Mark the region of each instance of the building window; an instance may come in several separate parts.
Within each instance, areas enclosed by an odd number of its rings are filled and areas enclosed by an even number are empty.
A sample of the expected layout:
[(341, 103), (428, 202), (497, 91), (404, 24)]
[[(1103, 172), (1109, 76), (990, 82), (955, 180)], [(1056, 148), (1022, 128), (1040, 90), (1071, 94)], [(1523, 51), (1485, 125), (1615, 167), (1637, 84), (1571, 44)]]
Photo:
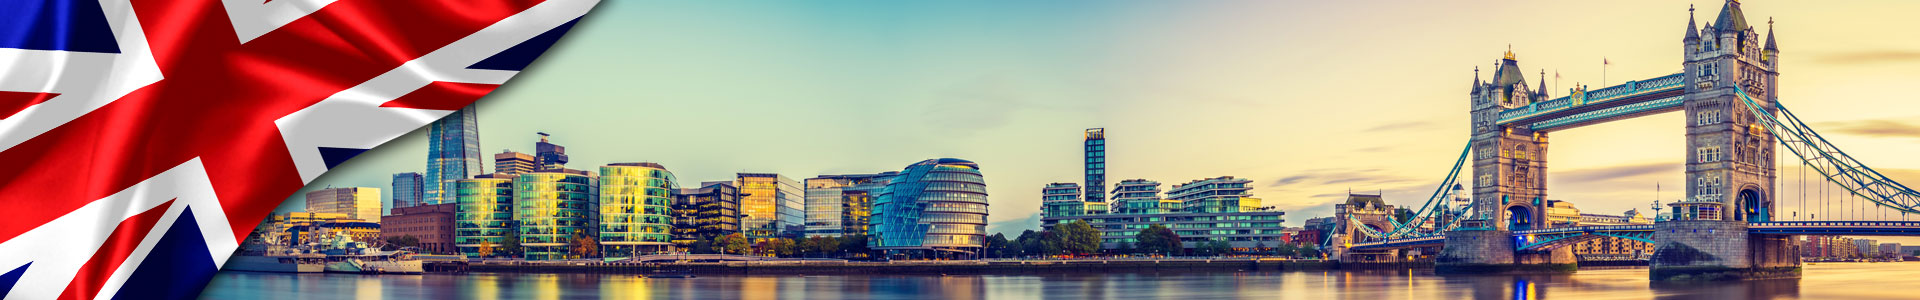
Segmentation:
[(1719, 146), (1708, 146), (1706, 147), (1699, 147), (1697, 150), (1697, 158), (1699, 163), (1705, 163), (1719, 161), (1723, 159), (1723, 155)]

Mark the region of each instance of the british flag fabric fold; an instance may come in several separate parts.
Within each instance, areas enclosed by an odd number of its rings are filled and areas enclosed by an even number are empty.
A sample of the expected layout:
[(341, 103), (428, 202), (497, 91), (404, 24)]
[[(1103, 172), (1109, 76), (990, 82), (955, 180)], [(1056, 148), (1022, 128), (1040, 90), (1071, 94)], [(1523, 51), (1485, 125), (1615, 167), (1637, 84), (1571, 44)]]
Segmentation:
[(194, 299), (251, 229), (292, 193), (342, 161), (468, 105), (516, 75), (574, 26), (599, 1), (583, 0), (0, 0), (0, 299)]

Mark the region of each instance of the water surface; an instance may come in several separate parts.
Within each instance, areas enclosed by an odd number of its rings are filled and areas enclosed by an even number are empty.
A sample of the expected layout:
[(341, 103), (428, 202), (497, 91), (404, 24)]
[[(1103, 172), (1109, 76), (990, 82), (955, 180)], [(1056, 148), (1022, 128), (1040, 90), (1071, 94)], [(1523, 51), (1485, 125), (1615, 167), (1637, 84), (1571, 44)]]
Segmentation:
[(1702, 284), (1650, 285), (1645, 268), (1582, 269), (1577, 274), (1502, 276), (1433, 276), (1430, 271), (1336, 271), (1180, 273), (1153, 273), (931, 276), (927, 275), (794, 276), (703, 276), (692, 279), (645, 279), (630, 275), (486, 273), (407, 275), (299, 274), (241, 272), (220, 272), (204, 293), (202, 299), (1080, 299), (1348, 299), (1371, 300), (1422, 299), (1920, 299), (1920, 263), (1823, 263), (1806, 265), (1803, 279), (1773, 280)]

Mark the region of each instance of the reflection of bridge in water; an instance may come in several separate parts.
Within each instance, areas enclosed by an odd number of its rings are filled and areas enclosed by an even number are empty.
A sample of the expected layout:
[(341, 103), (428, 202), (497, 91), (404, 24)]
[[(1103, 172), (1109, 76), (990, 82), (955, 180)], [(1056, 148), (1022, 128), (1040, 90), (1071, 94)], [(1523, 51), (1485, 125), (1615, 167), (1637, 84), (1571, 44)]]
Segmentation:
[[(1544, 88), (1530, 88), (1511, 51), (1499, 61), (1491, 81), (1474, 80), (1470, 100), (1471, 135), (1458, 160), (1432, 196), (1407, 220), (1343, 216), (1325, 244), (1344, 261), (1391, 262), (1435, 254), (1437, 272), (1479, 272), (1529, 269), (1570, 270), (1577, 262), (1569, 246), (1596, 239), (1612, 239), (1654, 244), (1650, 260), (1653, 278), (1754, 278), (1799, 276), (1799, 245), (1794, 235), (1920, 235), (1920, 222), (1905, 222), (1906, 214), (1920, 212), (1920, 193), (1880, 174), (1829, 143), (1777, 100), (1778, 52), (1770, 27), (1765, 39), (1746, 21), (1739, 2), (1728, 0), (1717, 17), (1702, 27), (1690, 18), (1683, 39), (1682, 72), (1591, 90), (1578, 86), (1562, 97), (1552, 99)], [(1568, 226), (1547, 221), (1546, 180), (1548, 133), (1667, 112), (1683, 112), (1686, 119), (1686, 199), (1667, 204), (1673, 211), (1650, 225)], [(1467, 170), (1472, 202), (1462, 209), (1450, 206), (1462, 169)], [(1799, 182), (1780, 181), (1781, 157), (1793, 157), (1801, 164)], [(1779, 199), (1779, 190), (1796, 186), (1801, 195), (1796, 199)], [(1810, 187), (1845, 193), (1842, 198), (1824, 194), (1807, 197)], [(1847, 205), (1856, 212), (1837, 217), (1829, 207)]]

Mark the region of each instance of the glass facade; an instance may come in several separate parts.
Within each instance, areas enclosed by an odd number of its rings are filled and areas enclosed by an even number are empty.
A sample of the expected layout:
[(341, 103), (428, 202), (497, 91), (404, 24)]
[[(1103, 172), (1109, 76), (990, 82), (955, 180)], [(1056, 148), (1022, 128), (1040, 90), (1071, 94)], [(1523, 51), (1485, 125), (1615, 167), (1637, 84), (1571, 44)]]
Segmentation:
[(817, 236), (836, 237), (848, 234), (864, 234), (870, 218), (871, 191), (885, 185), (897, 172), (874, 174), (828, 175), (807, 179), (805, 192), (806, 236), (811, 237)]
[(480, 257), (480, 248), (484, 245), (491, 247), (495, 257), (505, 256), (503, 248), (507, 231), (513, 230), (513, 181), (509, 178), (499, 178), (482, 177), (456, 181), (456, 199), (457, 205), (455, 216), (454, 243), (459, 252), (471, 258)]
[(1236, 178), (1229, 176), (1223, 176), (1192, 181), (1184, 184), (1175, 185), (1167, 194), (1169, 199), (1181, 201), (1182, 211), (1192, 213), (1208, 213), (1237, 212), (1245, 210), (1252, 210), (1260, 206), (1260, 201), (1249, 197), (1247, 184), (1252, 180)]
[(569, 247), (573, 236), (577, 234), (590, 237), (597, 234), (595, 213), (599, 202), (595, 194), (595, 179), (584, 172), (568, 170), (551, 170), (531, 173), (517, 174), (514, 180), (514, 214), (525, 260), (552, 260), (573, 257)]
[(423, 196), (423, 174), (415, 172), (394, 173), (391, 182), (393, 192), (392, 201), (394, 208), (407, 207), (411, 207), (426, 204), (422, 202)]
[(1143, 179), (1130, 179), (1122, 181), (1115, 186), (1115, 206), (1111, 212), (1118, 214), (1152, 214), (1173, 212), (1178, 210), (1177, 201), (1162, 201), (1160, 193), (1160, 183)]
[(717, 237), (741, 232), (740, 221), (740, 191), (731, 182), (702, 182), (702, 187), (697, 189), (682, 189), (676, 194), (672, 210), (674, 217), (674, 228), (673, 243), (685, 250), (693, 250), (689, 247), (697, 241), (712, 241)]
[(599, 242), (604, 256), (611, 257), (631, 256), (668, 251), (671, 244), (673, 224), (671, 207), (674, 193), (679, 189), (674, 175), (657, 163), (617, 163), (601, 167), (599, 179)]
[(482, 172), (478, 125), (474, 106), (469, 106), (453, 112), (441, 119), (431, 123), (429, 135), (429, 154), (423, 192), (423, 204), (441, 204), (453, 201), (453, 192), (455, 181), (469, 178)]
[(1074, 183), (1050, 183), (1043, 188), (1042, 209), (1043, 217), (1054, 216), (1077, 216), (1085, 213), (1085, 204), (1080, 200), (1081, 194), (1080, 187)]
[(777, 174), (755, 173), (739, 173), (735, 183), (742, 193), (741, 206), (741, 225), (749, 238), (799, 237), (804, 230), (805, 214), (805, 198), (801, 186), (791, 179)]
[(306, 206), (306, 212), (317, 213), (336, 213), (345, 215), (349, 218), (359, 219), (375, 223), (380, 222), (383, 212), (380, 189), (368, 187), (347, 187), (343, 188), (328, 188), (316, 190), (305, 194)]
[(1105, 202), (1105, 147), (1104, 128), (1092, 128), (1085, 131), (1084, 149), (1085, 159), (1084, 163), (1086, 179), (1083, 201), (1088, 202)]
[(1139, 231), (1156, 224), (1166, 226), (1177, 234), (1185, 247), (1195, 247), (1197, 242), (1223, 241), (1235, 248), (1251, 248), (1259, 245), (1276, 246), (1289, 242), (1290, 233), (1282, 226), (1284, 212), (1272, 210), (1224, 213), (1186, 213), (1089, 215), (1065, 217), (1047, 217), (1042, 219), (1043, 228), (1050, 228), (1055, 225), (1077, 221), (1084, 221), (1101, 232), (1103, 249), (1118, 249), (1121, 243), (1138, 243), (1135, 239)]
[(987, 210), (987, 194), (983, 176), (977, 164), (966, 160), (950, 158), (924, 160), (909, 166), (880, 190), (873, 202), (872, 224), (869, 230), (869, 246), (874, 249), (887, 251), (891, 254), (924, 255), (957, 258), (977, 258), (984, 241)]

